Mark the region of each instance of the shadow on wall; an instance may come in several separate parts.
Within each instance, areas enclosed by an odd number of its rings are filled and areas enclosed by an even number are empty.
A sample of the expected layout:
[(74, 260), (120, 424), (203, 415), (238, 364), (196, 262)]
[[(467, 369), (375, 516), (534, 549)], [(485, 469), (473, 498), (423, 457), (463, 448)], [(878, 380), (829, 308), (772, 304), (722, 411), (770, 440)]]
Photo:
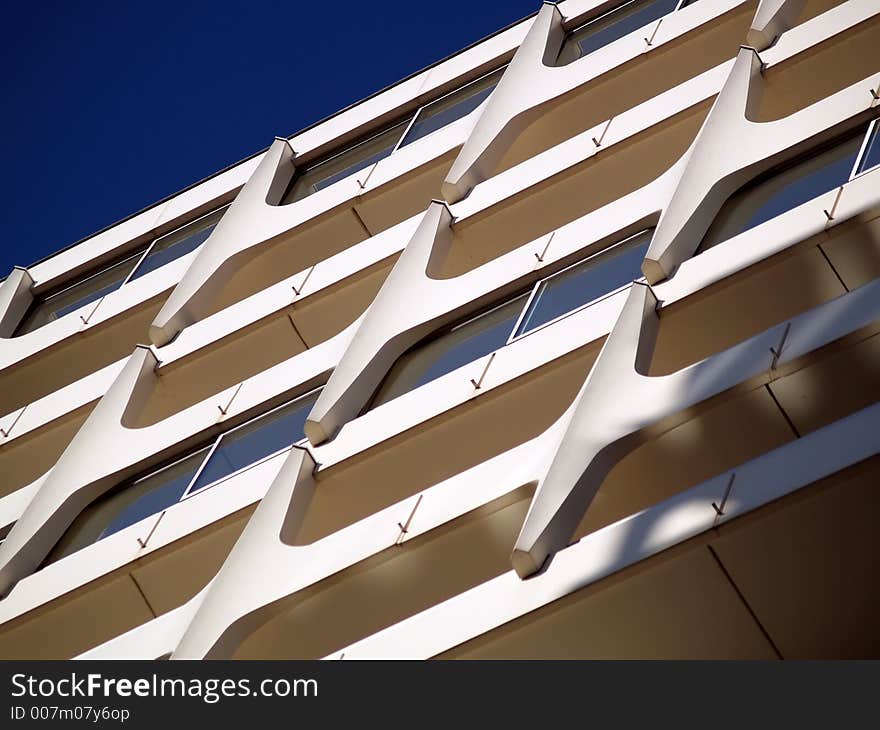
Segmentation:
[[(880, 593), (872, 569), (880, 553), (880, 541), (872, 524), (872, 508), (880, 499), (876, 485), (880, 472), (880, 457), (873, 457), (760, 509), (594, 583), (439, 655), (442, 659), (570, 659), (779, 658), (806, 659), (877, 658), (880, 654)], [(712, 509), (689, 498), (678, 500), (650, 522), (633, 523), (620, 552), (608, 557), (609, 566), (622, 559), (637, 559), (674, 509)]]

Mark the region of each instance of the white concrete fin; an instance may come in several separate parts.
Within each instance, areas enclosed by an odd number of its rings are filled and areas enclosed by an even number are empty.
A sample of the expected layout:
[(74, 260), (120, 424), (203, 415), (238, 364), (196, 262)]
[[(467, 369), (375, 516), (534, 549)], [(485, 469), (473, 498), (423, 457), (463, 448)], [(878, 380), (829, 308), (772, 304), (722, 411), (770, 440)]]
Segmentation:
[(151, 387), (156, 360), (151, 348), (138, 346), (108, 391), (95, 407), (49, 473), (0, 547), (0, 594), (6, 594), (16, 582), (35, 570), (79, 513), (96, 498), (119, 482), (120, 474), (131, 461), (129, 449), (122, 448), (123, 416), (130, 404), (145, 396), (145, 386)]
[(444, 307), (442, 297), (430, 295), (430, 291), (446, 287), (447, 283), (429, 278), (431, 262), (444, 255), (452, 241), (451, 212), (443, 201), (432, 201), (413, 236), (366, 312), (356, 332), (314, 406), (305, 425), (305, 431), (311, 443), (318, 444), (332, 438), (341, 426), (361, 410), (396, 359), (435, 327), (435, 318)]
[(535, 104), (535, 95), (541, 93), (540, 75), (545, 63), (553, 62), (564, 39), (561, 12), (555, 4), (543, 3), (527, 34), (495, 89), (443, 182), (441, 191), (447, 201), (456, 202), (466, 197), (475, 186), (489, 177), (505, 152), (534, 116), (527, 113)]
[(216, 295), (234, 272), (235, 267), (226, 264), (231, 257), (253, 245), (253, 220), (259, 219), (266, 206), (277, 204), (294, 171), (294, 153), (286, 139), (276, 138), (256, 169), (202, 246), (181, 280), (173, 290), (150, 326), (149, 335), (153, 344), (161, 346), (173, 339), (179, 332), (205, 315)]

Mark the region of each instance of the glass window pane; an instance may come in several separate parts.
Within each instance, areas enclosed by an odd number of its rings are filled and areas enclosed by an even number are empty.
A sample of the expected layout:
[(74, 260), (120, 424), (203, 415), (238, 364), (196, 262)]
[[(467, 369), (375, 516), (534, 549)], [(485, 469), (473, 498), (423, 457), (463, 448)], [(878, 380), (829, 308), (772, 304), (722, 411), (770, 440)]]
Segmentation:
[(556, 65), (565, 65), (594, 51), (654, 21), (675, 10), (678, 0), (631, 0), (574, 30), (568, 35), (562, 47)]
[(409, 118), (371, 138), (356, 144), (322, 161), (317, 162), (297, 172), (290, 187), (279, 204), (284, 205), (295, 202), (311, 194), (353, 174), (390, 155), (409, 121)]
[(183, 494), (208, 452), (206, 448), (178, 462), (102, 496), (80, 513), (56, 545), (45, 563), (51, 563), (164, 509), (176, 503)]
[(501, 77), (503, 69), (499, 69), (423, 107), (420, 111), (415, 121), (410, 128), (401, 144), (403, 146), (423, 137), (465, 116), (475, 109), (491, 94)]
[(290, 446), (304, 438), (303, 428), (309, 412), (317, 397), (315, 394), (297, 400), (224, 435), (199, 476), (189, 492), (195, 492), (245, 467), (253, 464), (272, 454)]
[(843, 184), (848, 180), (862, 141), (862, 134), (846, 140), (811, 156), (782, 171), (749, 184), (730, 197), (724, 205), (706, 234), (699, 250), (703, 251), (771, 219)]
[(880, 123), (875, 123), (857, 172), (860, 173), (868, 170), (880, 164)]
[(561, 272), (540, 283), (516, 334), (521, 335), (576, 309), (640, 277), (642, 263), (650, 241), (650, 233), (645, 233), (632, 241), (621, 245), (604, 255), (598, 256)]
[(475, 360), (505, 345), (524, 304), (527, 295), (523, 295), (486, 313), (459, 325), (441, 336), (417, 345), (398, 359), (389, 372), (373, 400), (372, 407), (378, 406), (431, 381), (459, 367)]
[(119, 508), (116, 516), (99, 537), (103, 538), (139, 521), (152, 514), (156, 514), (179, 501), (208, 452), (208, 447), (162, 470), (137, 481), (118, 494)]
[(15, 333), (16, 337), (31, 332), (102, 297), (119, 288), (137, 262), (138, 258), (142, 255), (142, 251), (112, 266), (36, 303), (19, 325)]
[(156, 239), (147, 255), (137, 268), (131, 278), (133, 280), (189, 253), (197, 248), (205, 241), (216, 226), (228, 206), (224, 207), (202, 217), (195, 221)]

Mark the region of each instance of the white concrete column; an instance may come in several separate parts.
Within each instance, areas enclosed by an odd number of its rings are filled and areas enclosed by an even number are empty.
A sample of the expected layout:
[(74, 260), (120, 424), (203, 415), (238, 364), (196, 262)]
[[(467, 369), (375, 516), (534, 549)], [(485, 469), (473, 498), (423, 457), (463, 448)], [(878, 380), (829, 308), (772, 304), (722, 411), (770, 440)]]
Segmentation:
[(431, 290), (449, 289), (449, 282), (430, 279), (431, 260), (443, 259), (452, 243), (452, 214), (443, 201), (432, 201), (416, 231), (366, 312), (356, 332), (314, 406), (305, 425), (305, 432), (311, 443), (317, 444), (332, 438), (343, 424), (356, 416), (369, 399), (397, 358), (435, 328), (436, 316), (446, 298), (440, 294), (432, 296)]
[(283, 536), (295, 533), (305, 516), (314, 490), (313, 472), (315, 463), (307, 450), (295, 446), (208, 589), (172, 658), (177, 659), (229, 658), (242, 641), (272, 616), (271, 604), (289, 594), (289, 576), (295, 573), (295, 563), (301, 551), (282, 542)]
[(10, 274), (0, 285), (0, 338), (9, 338), (34, 300), (31, 291), (34, 281), (27, 269), (16, 266)]
[(541, 569), (547, 557), (567, 546), (578, 524), (605, 478), (616, 463), (642, 443), (686, 420), (688, 409), (742, 382), (769, 371), (772, 359), (771, 347), (778, 348), (785, 325), (781, 324), (731, 348), (669, 375), (652, 377), (645, 375), (652, 355), (659, 323), (655, 299), (647, 285), (634, 285), (616, 323), (575, 402), (570, 420), (544, 478), (540, 481), (511, 558), (514, 569), (523, 578)]
[(125, 470), (131, 463), (131, 447), (138, 432), (129, 432), (131, 444), (125, 444), (123, 418), (130, 404), (137, 405), (141, 382), (154, 378), (155, 356), (149, 347), (139, 345), (107, 392), (95, 407), (49, 473), (0, 548), (0, 595), (5, 595), (15, 583), (35, 570), (80, 512), (89, 504), (128, 475)]
[(509, 147), (534, 118), (540, 115), (540, 110), (534, 105), (543, 98), (535, 98), (545, 89), (543, 68), (553, 64), (564, 39), (561, 13), (555, 3), (544, 2), (524, 39), (487, 102), (485, 107), (442, 184), (441, 192), (447, 201), (456, 202), (467, 196), (472, 188), (489, 177)]
[(678, 265), (693, 255), (718, 212), (731, 194), (766, 170), (834, 136), (839, 130), (843, 118), (855, 116), (870, 109), (873, 99), (860, 84), (853, 85), (781, 119), (764, 122), (752, 122), (750, 112), (764, 90), (761, 59), (753, 48), (742, 45), (730, 74), (697, 136), (687, 153), (681, 176), (672, 196), (659, 221), (642, 267), (646, 279), (653, 284), (671, 276)]
[(218, 293), (235, 272), (236, 267), (230, 263), (231, 257), (251, 246), (254, 239), (255, 220), (259, 221), (267, 205), (277, 205), (294, 172), (294, 153), (286, 138), (276, 138), (250, 178), (200, 249), (196, 257), (159, 312), (150, 327), (149, 337), (156, 346), (164, 345), (183, 329), (203, 317)]
[(697, 136), (686, 154), (687, 162), (682, 168), (682, 174), (669, 203), (661, 215), (643, 265), (642, 270), (649, 282), (655, 283), (670, 276), (678, 264), (692, 256), (718, 211), (729, 196), (752, 176), (747, 163), (753, 159), (761, 159), (764, 145), (759, 137), (753, 134), (752, 126), (745, 117), (753, 79), (760, 80), (761, 62), (753, 49), (742, 47), (738, 54), (730, 74)]
[(780, 36), (792, 27), (805, 6), (806, 0), (760, 0), (754, 19), (747, 34), (746, 42), (759, 51), (766, 49)]

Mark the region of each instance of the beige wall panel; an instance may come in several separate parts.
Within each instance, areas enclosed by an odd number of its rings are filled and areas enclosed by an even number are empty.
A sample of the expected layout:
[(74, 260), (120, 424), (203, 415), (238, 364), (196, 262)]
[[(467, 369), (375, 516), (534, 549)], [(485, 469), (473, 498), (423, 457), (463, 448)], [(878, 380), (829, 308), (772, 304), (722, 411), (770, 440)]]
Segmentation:
[(869, 220), (855, 220), (830, 229), (827, 239), (822, 243), (821, 247), (850, 291), (867, 283), (880, 276), (880, 218), (875, 211), (870, 211)]
[(859, 81), (870, 78), (880, 70), (877, 49), (880, 44), (880, 16), (875, 16), (844, 32), (834, 36), (767, 70), (764, 74), (761, 94), (751, 113), (754, 122), (766, 122), (786, 117), (819, 101)]
[(458, 147), (441, 157), (374, 190), (367, 193), (355, 207), (358, 213), (370, 232), (374, 235), (425, 210), (432, 199), (440, 198), (441, 184), (459, 151)]
[(136, 344), (148, 342), (148, 328), (162, 304), (163, 294), (127, 312), (37, 354), (21, 363), (0, 372), (0, 413), (5, 414), (47, 395), (131, 354)]
[(306, 347), (298, 335), (286, 310), (236, 332), (192, 356), (159, 371), (152, 391), (139, 411), (126, 413), (126, 426), (138, 428), (153, 424), (255, 375), (304, 351)]
[[(509, 570), (509, 553), (528, 507), (533, 487), (523, 487), (426, 534), (388, 549), (293, 596), (283, 603), (293, 605), (258, 629), (236, 651), (235, 658), (262, 659), (319, 658)], [(398, 527), (392, 524), (389, 528), (389, 544), (394, 538)]]
[(650, 183), (672, 166), (686, 150), (698, 132), (711, 104), (711, 100), (689, 109), (554, 176), (493, 207), (489, 212), (453, 226), (454, 238), (449, 252), (436, 269), (436, 278), (451, 278), (471, 270)]
[(762, 262), (661, 310), (660, 325), (649, 374), (658, 375), (670, 373), (730, 347), (775, 325), (845, 293), (845, 289), (819, 250), (812, 244), (788, 254)]
[(488, 659), (707, 659), (712, 658), (767, 659), (776, 657), (773, 650), (707, 549), (699, 543), (690, 542), (687, 550), (669, 551), (593, 585), (582, 589), (445, 653), (437, 658)]
[(367, 269), (293, 305), (290, 309), (291, 315), (302, 338), (310, 348), (337, 334), (359, 317), (367, 308), (373, 300), (397, 259), (396, 255), (377, 263)]
[(847, 0), (807, 0), (798, 16), (793, 24), (793, 27), (808, 21), (834, 7), (843, 4)]
[(215, 313), (358, 243), (367, 239), (369, 235), (350, 207), (344, 206), (303, 224), (258, 246), (246, 250), (224, 262), (221, 268), (229, 268), (233, 272), (213, 301), (205, 316)]
[(0, 626), (0, 659), (67, 659), (149, 620), (154, 617), (130, 575), (122, 573), (108, 579), (97, 581), (83, 589), (78, 590), (5, 625)]
[(302, 525), (296, 535), (286, 538), (296, 544), (308, 544), (323, 537), (536, 436), (550, 426), (572, 402), (598, 353), (601, 343), (592, 343), (504, 386), (495, 389), (376, 446), (336, 467), (317, 473), (315, 491)]
[(17, 658), (69, 658), (100, 644), (184, 603), (201, 590), (214, 576), (243, 529), (255, 507), (247, 507), (216, 523), (172, 543), (154, 553), (80, 587), (74, 591), (7, 623), (0, 626), (0, 659)]
[(32, 432), (17, 438), (0, 448), (0, 497), (5, 496), (31, 483), (51, 468), (69, 443), (91, 410), (91, 404), (66, 415)]
[(880, 506), (880, 457), (876, 457), (834, 475), (795, 495), (722, 527), (713, 546), (722, 563), (785, 658), (877, 658), (880, 654), (880, 583), (876, 580), (880, 546), (874, 515)]
[(214, 576), (221, 566), (254, 510), (254, 506), (239, 511), (216, 523), (173, 543), (155, 555), (142, 558), (131, 572), (153, 610), (159, 615), (179, 606), (197, 594)]
[(876, 402), (880, 397), (880, 335), (874, 335), (866, 340), (828, 353), (818, 353), (820, 358), (813, 363), (791, 374), (774, 381), (769, 386), (788, 416), (802, 435)]

